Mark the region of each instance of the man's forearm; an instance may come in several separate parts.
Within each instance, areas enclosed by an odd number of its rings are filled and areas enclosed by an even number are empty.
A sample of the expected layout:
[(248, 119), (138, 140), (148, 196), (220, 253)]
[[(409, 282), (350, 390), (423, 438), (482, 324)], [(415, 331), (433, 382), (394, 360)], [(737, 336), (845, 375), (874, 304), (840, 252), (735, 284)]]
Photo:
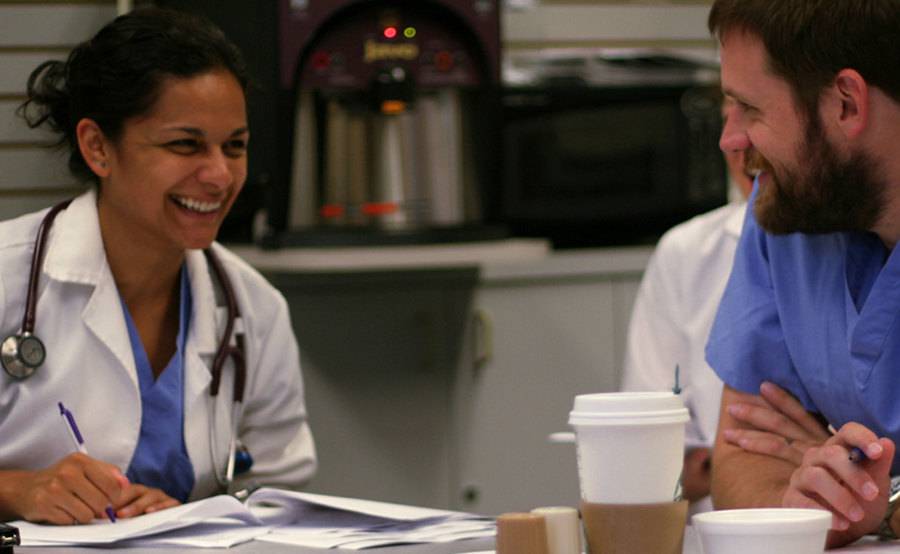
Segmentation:
[(734, 430), (753, 428), (732, 417), (728, 407), (739, 404), (766, 406), (765, 402), (760, 396), (738, 391), (726, 385), (723, 389), (718, 432), (713, 450), (711, 495), (715, 509), (726, 509), (760, 507), (780, 507), (796, 464), (777, 457), (745, 451), (741, 447), (726, 441), (724, 436)]
[(746, 452), (736, 447), (726, 444), (720, 443), (715, 446), (712, 463), (712, 498), (715, 509), (725, 509), (759, 507), (781, 507), (784, 493), (787, 488), (795, 466), (789, 462), (775, 457)]

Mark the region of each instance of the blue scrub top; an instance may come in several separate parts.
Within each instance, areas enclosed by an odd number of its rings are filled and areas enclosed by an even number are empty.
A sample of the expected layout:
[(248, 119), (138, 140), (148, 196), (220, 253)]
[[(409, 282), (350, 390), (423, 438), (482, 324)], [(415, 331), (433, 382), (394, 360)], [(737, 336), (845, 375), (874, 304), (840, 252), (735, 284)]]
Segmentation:
[[(822, 414), (836, 429), (853, 420), (879, 434), (900, 442), (900, 304), (900, 253), (888, 251), (876, 234), (860, 232), (850, 233), (769, 235), (759, 227), (752, 210), (757, 195), (754, 190), (730, 277), (706, 349), (707, 361), (728, 386), (744, 392), (758, 394), (762, 380), (772, 381), (795, 394), (808, 410)], [(894, 458), (892, 474), (900, 474), (900, 455)]]
[(133, 320), (124, 302), (122, 303), (138, 374), (142, 407), (141, 426), (139, 440), (126, 474), (130, 481), (163, 490), (169, 496), (185, 503), (193, 487), (195, 479), (192, 464), (187, 454), (184, 438), (183, 423), (184, 346), (192, 305), (190, 286), (186, 268), (182, 266), (180, 282), (179, 328), (177, 338), (177, 350), (159, 377), (155, 380), (149, 360)]

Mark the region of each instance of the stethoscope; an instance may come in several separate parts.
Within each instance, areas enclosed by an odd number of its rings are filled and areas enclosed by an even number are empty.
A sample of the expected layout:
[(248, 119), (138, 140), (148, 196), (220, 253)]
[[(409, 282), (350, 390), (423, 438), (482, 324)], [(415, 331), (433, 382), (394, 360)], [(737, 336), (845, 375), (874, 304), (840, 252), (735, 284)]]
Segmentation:
[[(235, 331), (235, 325), (241, 317), (232, 285), (220, 261), (211, 248), (202, 250), (223, 293), (227, 311), (225, 330), (217, 348), (211, 372), (210, 393), (211, 407), (209, 411), (210, 453), (214, 468), (219, 468), (214, 428), (216, 400), (220, 386), (223, 367), (228, 358), (232, 359), (234, 367), (234, 379), (232, 399), (232, 414), (228, 455), (224, 477), (215, 469), (213, 473), (220, 486), (230, 491), (235, 475), (249, 470), (253, 463), (252, 457), (238, 439), (238, 422), (241, 416), (246, 377), (246, 368), (244, 350), (244, 338), (241, 330)], [(69, 206), (71, 199), (53, 206), (41, 222), (38, 230), (31, 262), (23, 322), (19, 332), (6, 338), (0, 345), (0, 362), (7, 374), (19, 381), (30, 377), (43, 363), (46, 357), (46, 349), (43, 343), (34, 333), (38, 283), (46, 248), (47, 236), (58, 213)]]

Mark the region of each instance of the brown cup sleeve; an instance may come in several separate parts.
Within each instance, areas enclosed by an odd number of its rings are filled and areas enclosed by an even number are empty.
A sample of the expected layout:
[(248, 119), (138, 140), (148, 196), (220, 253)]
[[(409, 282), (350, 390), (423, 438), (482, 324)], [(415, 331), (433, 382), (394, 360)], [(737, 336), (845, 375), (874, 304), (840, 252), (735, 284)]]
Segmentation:
[(497, 520), (496, 554), (548, 554), (548, 542), (545, 518), (540, 515), (528, 513), (509, 513), (500, 515)]
[(682, 550), (688, 509), (688, 501), (681, 501), (655, 504), (601, 504), (582, 502), (581, 512), (589, 554), (681, 554)]

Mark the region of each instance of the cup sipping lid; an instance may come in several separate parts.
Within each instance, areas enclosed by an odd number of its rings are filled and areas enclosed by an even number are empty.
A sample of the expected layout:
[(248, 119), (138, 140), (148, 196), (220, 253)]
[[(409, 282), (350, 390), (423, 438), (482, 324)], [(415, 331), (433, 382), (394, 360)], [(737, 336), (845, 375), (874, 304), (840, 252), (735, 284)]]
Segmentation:
[(689, 420), (689, 414), (679, 395), (668, 392), (622, 392), (576, 395), (573, 408), (570, 413), (569, 424), (590, 424), (599, 425), (608, 424), (623, 425), (634, 424), (638, 425), (658, 423), (681, 423)]

